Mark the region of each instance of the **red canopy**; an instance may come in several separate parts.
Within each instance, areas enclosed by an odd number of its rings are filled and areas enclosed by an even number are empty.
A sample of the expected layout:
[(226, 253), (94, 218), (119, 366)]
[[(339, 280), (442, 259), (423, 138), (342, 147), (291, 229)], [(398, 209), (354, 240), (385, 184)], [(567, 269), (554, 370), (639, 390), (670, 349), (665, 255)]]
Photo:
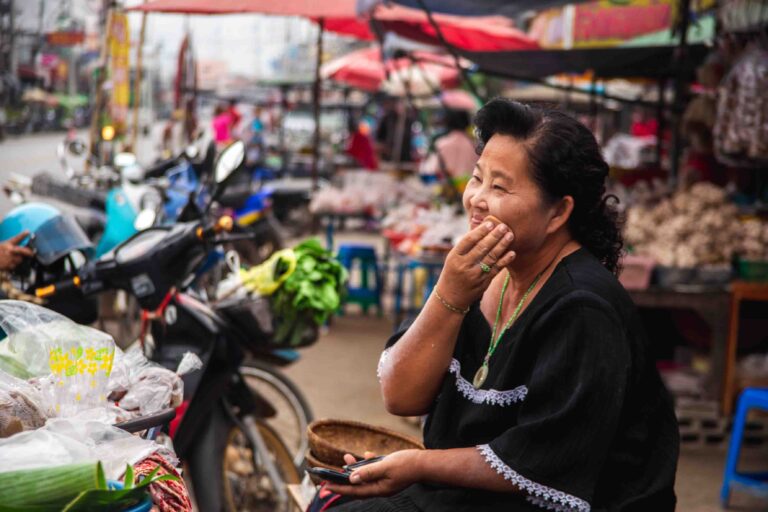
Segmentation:
[[(380, 50), (374, 47), (355, 51), (324, 64), (320, 74), (325, 78), (345, 83), (353, 87), (369, 91), (376, 91), (384, 87), (404, 90), (404, 82), (408, 80), (411, 93), (417, 95), (430, 94), (432, 87), (443, 88), (456, 86), (459, 81), (459, 74), (451, 57), (423, 52), (415, 52), (412, 60), (408, 58), (392, 59), (382, 63)], [(389, 83), (386, 82), (389, 71)]]
[[(500, 16), (470, 17), (435, 14), (433, 16), (447, 42), (453, 46), (467, 51), (507, 51), (540, 49), (538, 42), (514, 27), (512, 21), (508, 18)], [(421, 10), (395, 5), (378, 5), (369, 15), (376, 20), (385, 31), (391, 31), (410, 39), (428, 44), (442, 45), (426, 14)], [(324, 20), (326, 30), (352, 36), (366, 40), (372, 40), (376, 37), (369, 28), (369, 18), (344, 17), (338, 18), (326, 16)]]
[(334, 17), (345, 17), (354, 18), (356, 14), (356, 0), (291, 0), (287, 1), (265, 0), (153, 0), (131, 8), (131, 11), (213, 15), (219, 14), (254, 13), (290, 16), (301, 16), (317, 18)]

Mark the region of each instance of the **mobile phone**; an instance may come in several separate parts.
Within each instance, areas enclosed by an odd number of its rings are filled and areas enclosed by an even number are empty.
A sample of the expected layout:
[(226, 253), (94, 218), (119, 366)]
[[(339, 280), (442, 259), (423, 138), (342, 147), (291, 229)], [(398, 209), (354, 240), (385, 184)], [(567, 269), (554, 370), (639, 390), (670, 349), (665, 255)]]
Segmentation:
[(350, 473), (336, 471), (324, 468), (316, 467), (312, 467), (307, 469), (308, 472), (324, 480), (332, 483), (348, 485), (350, 484)]
[(378, 456), (373, 458), (363, 459), (351, 464), (342, 466), (345, 471), (351, 472), (356, 469), (363, 466), (373, 463), (381, 461), (385, 456)]

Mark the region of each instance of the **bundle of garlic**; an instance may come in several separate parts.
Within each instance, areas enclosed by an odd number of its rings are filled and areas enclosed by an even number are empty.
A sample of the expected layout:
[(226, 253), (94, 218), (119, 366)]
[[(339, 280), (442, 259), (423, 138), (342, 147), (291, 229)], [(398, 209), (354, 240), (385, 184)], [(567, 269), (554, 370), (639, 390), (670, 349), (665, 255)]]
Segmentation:
[(705, 265), (728, 264), (735, 253), (742, 251), (742, 226), (737, 217), (737, 207), (728, 202), (725, 190), (709, 183), (697, 183), (688, 190), (679, 192), (653, 207), (637, 206), (629, 209), (627, 213), (624, 234), (626, 242), (633, 247), (635, 254), (651, 256), (661, 265), (687, 268)]
[(747, 220), (743, 222), (743, 236), (739, 250), (740, 255), (747, 260), (768, 261), (768, 222), (756, 218)]

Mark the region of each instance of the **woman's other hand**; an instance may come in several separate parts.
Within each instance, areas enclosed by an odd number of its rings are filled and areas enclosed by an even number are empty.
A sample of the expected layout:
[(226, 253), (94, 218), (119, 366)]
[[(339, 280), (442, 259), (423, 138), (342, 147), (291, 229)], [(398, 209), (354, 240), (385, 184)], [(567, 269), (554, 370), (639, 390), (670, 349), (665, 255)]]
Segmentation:
[[(361, 497), (386, 496), (395, 494), (422, 479), (421, 468), (419, 462), (419, 458), (423, 450), (412, 449), (396, 452), (386, 456), (382, 461), (369, 464), (353, 471), (350, 477), (351, 485), (344, 485), (328, 483), (327, 489), (340, 494)], [(354, 456), (349, 458), (345, 457), (346, 463), (354, 463)], [(366, 452), (366, 458), (370, 455)]]
[(462, 238), (448, 255), (436, 287), (438, 294), (448, 303), (463, 310), (480, 298), (495, 276), (504, 268), (511, 264), (515, 257), (515, 252), (510, 250), (514, 236), (509, 227), (503, 224), (494, 225), (490, 220), (486, 220)]

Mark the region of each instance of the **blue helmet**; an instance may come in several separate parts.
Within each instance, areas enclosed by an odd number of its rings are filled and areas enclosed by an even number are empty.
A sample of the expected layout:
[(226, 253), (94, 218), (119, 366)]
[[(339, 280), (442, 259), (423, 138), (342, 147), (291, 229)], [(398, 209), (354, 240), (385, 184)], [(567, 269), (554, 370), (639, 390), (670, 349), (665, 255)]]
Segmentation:
[(0, 241), (8, 239), (24, 231), (29, 231), (30, 235), (21, 243), (35, 250), (37, 259), (46, 266), (73, 251), (83, 251), (89, 257), (92, 253), (92, 244), (83, 230), (73, 218), (62, 214), (59, 210), (47, 204), (34, 202), (22, 205), (11, 210), (0, 223)]

